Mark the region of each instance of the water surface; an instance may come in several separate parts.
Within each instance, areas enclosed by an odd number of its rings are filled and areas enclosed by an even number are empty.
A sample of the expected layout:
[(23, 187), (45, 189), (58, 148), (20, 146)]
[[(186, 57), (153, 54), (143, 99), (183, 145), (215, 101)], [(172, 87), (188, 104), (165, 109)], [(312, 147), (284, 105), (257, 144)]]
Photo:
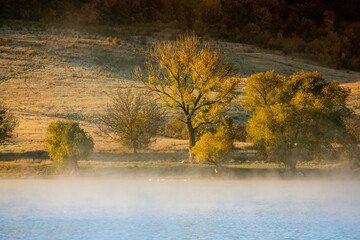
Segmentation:
[(156, 179), (125, 180), (121, 179), (53, 179), (49, 180), (0, 180), (0, 239), (360, 239), (360, 181), (299, 180), (196, 180), (182, 179), (178, 180)]

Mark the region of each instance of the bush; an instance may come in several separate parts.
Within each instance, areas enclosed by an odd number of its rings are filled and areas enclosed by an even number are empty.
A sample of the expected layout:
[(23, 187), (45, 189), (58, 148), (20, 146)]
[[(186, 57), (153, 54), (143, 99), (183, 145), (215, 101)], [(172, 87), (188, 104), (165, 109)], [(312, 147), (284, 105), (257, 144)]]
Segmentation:
[(47, 136), (45, 140), (45, 143), (49, 150), (49, 154), (50, 158), (55, 160), (57, 167), (63, 170), (68, 170), (72, 173), (77, 172), (78, 168), (77, 161), (82, 158), (86, 158), (93, 149), (94, 145), (92, 137), (87, 134), (84, 130), (79, 127), (79, 123), (71, 121), (63, 121), (59, 120), (50, 124), (47, 130)]
[(203, 162), (203, 161), (211, 163), (215, 165), (215, 172), (221, 171), (221, 167), (222, 163), (225, 159), (225, 158), (230, 152), (233, 147), (233, 145), (235, 134), (233, 127), (233, 123), (232, 119), (228, 116), (223, 118), (219, 128), (215, 132), (211, 131), (206, 133), (201, 136), (199, 140), (196, 144), (192, 149), (193, 153), (196, 154), (196, 160), (199, 162)]
[(17, 124), (17, 121), (15, 117), (10, 113), (8, 109), (4, 104), (3, 102), (0, 102), (0, 144), (1, 144), (9, 140), (13, 135), (14, 130)]

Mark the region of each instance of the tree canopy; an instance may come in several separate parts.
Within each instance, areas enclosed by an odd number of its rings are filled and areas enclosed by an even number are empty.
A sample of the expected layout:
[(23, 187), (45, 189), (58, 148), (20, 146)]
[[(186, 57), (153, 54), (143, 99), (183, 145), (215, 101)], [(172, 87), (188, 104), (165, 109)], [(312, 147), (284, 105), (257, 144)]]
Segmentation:
[(252, 111), (252, 115), (248, 122), (247, 128), (248, 140), (254, 143), (263, 156), (268, 159), (274, 159), (283, 163), (294, 170), (298, 160), (307, 160), (320, 159), (325, 156), (330, 157), (336, 157), (335, 144), (344, 144), (343, 140), (347, 132), (345, 126), (345, 120), (351, 116), (352, 111), (345, 105), (350, 91), (342, 87), (335, 81), (328, 83), (323, 79), (321, 74), (317, 72), (306, 73), (302, 71), (294, 74), (287, 78), (273, 72), (260, 73), (252, 75), (248, 80), (245, 89), (247, 97), (242, 104), (248, 111)]
[(151, 138), (156, 136), (156, 134), (162, 125), (163, 125), (165, 114), (162, 106), (154, 101), (153, 97), (144, 91), (136, 92), (129, 90), (125, 92), (118, 91), (117, 95), (112, 98), (112, 102), (107, 108), (104, 114), (99, 117), (99, 128), (105, 135), (109, 136), (114, 140), (128, 147), (132, 148), (135, 154), (138, 150), (147, 147), (151, 141)]
[(223, 62), (220, 52), (216, 50), (211, 50), (209, 46), (205, 44), (201, 44), (200, 38), (193, 34), (181, 36), (177, 38), (176, 42), (159, 42), (154, 46), (146, 65), (148, 76), (144, 77), (139, 67), (135, 70), (135, 76), (139, 79), (153, 92), (157, 94), (164, 105), (176, 111), (180, 110), (183, 114), (183, 122), (187, 125), (189, 138), (189, 146), (190, 160), (192, 160), (191, 148), (195, 145), (195, 130), (205, 124), (210, 124), (217, 123), (221, 114), (224, 112), (224, 107), (231, 102), (235, 96), (234, 91), (239, 82), (236, 70), (232, 64), (228, 62)]

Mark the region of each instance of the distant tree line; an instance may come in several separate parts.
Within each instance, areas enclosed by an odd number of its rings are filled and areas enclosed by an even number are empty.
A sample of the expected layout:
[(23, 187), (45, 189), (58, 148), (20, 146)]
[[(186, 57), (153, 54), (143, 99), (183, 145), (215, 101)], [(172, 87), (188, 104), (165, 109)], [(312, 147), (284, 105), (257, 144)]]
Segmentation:
[(140, 23), (166, 23), (178, 28), (195, 30), (199, 34), (209, 34), (217, 38), (222, 38), (233, 41), (255, 44), (268, 48), (279, 49), (287, 53), (298, 53), (326, 64), (338, 67), (344, 67), (360, 71), (360, 18), (360, 1), (356, 0), (264, 0), (201, 0), (197, 1), (183, 0), (65, 0), (61, 1), (55, 0), (0, 0), (0, 17), (4, 19), (20, 19), (51, 22), (68, 22), (82, 24), (101, 24), (110, 25)]

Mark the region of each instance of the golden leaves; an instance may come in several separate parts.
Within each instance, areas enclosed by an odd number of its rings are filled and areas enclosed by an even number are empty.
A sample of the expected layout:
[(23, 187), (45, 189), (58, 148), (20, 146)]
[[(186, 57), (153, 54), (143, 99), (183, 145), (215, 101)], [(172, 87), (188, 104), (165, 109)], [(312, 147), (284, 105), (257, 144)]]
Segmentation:
[(148, 80), (144, 83), (151, 89), (159, 93), (164, 104), (174, 109), (181, 109), (186, 116), (192, 117), (198, 114), (198, 110), (204, 109), (198, 118), (197, 122), (205, 122), (211, 119), (218, 118), (221, 113), (219, 106), (213, 108), (209, 108), (210, 105), (220, 105), (229, 103), (235, 96), (233, 92), (239, 82), (239, 78), (234, 77), (237, 72), (232, 64), (228, 63), (222, 64), (219, 51), (211, 51), (208, 45), (200, 45), (200, 39), (193, 34), (178, 36), (176, 43), (166, 42), (157, 43), (150, 54), (150, 58), (147, 65), (149, 75)]

